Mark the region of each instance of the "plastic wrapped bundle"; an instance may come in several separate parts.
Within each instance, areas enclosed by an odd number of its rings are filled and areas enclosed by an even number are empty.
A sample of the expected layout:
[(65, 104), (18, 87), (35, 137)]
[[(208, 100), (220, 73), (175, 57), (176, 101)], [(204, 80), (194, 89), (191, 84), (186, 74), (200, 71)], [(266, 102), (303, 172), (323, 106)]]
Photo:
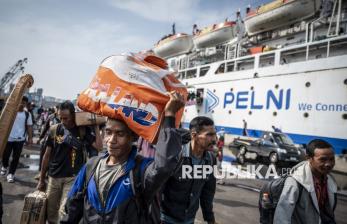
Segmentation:
[(31, 223), (32, 224), (42, 224), (46, 223), (46, 218), (45, 213), (46, 215), (46, 209), (47, 197), (45, 192), (37, 191), (34, 192), (29, 194), (25, 196), (24, 201), (24, 205), (20, 223), (23, 224)]
[[(78, 100), (78, 105), (82, 110), (94, 113), (116, 119), (121, 119), (125, 121), (131, 130), (151, 143), (156, 142), (158, 133), (164, 114), (164, 108), (169, 99), (167, 92), (176, 91), (187, 97), (187, 91), (184, 85), (175, 77), (175, 73), (168, 70), (166, 62), (162, 59), (152, 55), (127, 53), (129, 54), (116, 55), (106, 58), (101, 64), (95, 76), (87, 89), (80, 94)], [(183, 108), (177, 113), (176, 120), (176, 125), (179, 125), (183, 112)]]

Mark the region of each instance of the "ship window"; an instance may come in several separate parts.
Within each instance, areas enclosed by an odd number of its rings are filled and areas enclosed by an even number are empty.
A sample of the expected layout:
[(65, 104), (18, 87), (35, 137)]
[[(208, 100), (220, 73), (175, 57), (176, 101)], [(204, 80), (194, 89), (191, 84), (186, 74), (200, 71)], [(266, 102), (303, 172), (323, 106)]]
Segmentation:
[(170, 66), (171, 68), (175, 70), (178, 70), (178, 60), (177, 62), (174, 58), (172, 61), (171, 59)]
[(184, 79), (185, 78), (184, 73), (185, 72), (179, 72), (179, 79)]
[(274, 65), (275, 55), (274, 53), (272, 54), (261, 55), (259, 59), (259, 68), (265, 67), (272, 66)]
[(327, 43), (320, 43), (322, 44), (310, 45), (309, 47), (309, 51), (308, 60), (312, 60), (321, 58), (325, 58), (327, 55)]
[(222, 63), (215, 72), (215, 74), (221, 74), (225, 72), (225, 63)]
[(342, 40), (331, 41), (330, 44), (330, 51), (329, 55), (330, 57), (333, 56), (346, 55), (347, 53), (347, 43), (346, 39), (344, 39)]
[(254, 67), (254, 57), (250, 58), (244, 59), (243, 60), (235, 61), (236, 65), (235, 63), (235, 70), (237, 71), (253, 69)]
[(200, 70), (200, 75), (199, 76), (201, 77), (206, 75), (209, 70), (210, 67), (208, 66), (206, 67), (201, 67)]
[(180, 60), (180, 64), (179, 67), (182, 71), (182, 69), (186, 69), (187, 67), (187, 58), (185, 58), (187, 57), (183, 58)]
[(192, 78), (196, 78), (197, 76), (197, 69), (191, 69), (193, 70), (188, 70), (186, 74), (186, 78), (188, 79)]
[(234, 71), (234, 65), (235, 65), (234, 61), (230, 61), (232, 62), (227, 62), (227, 72), (231, 72)]
[(305, 61), (306, 59), (306, 47), (300, 47), (302, 48), (297, 48), (288, 50), (281, 52), (280, 63), (282, 64), (286, 64), (298, 62)]

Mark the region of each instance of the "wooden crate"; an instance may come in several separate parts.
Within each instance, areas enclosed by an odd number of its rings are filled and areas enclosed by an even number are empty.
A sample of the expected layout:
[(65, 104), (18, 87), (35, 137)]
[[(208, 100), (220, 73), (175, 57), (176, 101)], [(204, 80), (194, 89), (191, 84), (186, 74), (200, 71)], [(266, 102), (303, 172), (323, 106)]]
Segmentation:
[(106, 117), (102, 116), (87, 112), (83, 112), (83, 111), (81, 112), (76, 112), (76, 125), (79, 126), (99, 125), (102, 124), (106, 123)]
[(45, 224), (46, 218), (46, 211), (47, 197), (45, 192), (37, 191), (36, 191), (26, 195), (24, 199), (24, 205), (22, 213), (21, 218), (20, 224), (29, 224), (27, 223), (34, 224)]

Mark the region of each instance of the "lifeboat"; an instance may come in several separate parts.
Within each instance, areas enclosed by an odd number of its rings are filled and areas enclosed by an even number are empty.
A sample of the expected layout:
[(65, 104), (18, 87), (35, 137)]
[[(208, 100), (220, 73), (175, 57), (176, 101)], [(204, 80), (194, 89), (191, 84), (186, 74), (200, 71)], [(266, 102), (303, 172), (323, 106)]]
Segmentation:
[(235, 37), (235, 27), (236, 23), (231, 21), (227, 21), (219, 24), (215, 24), (207, 27), (203, 29), (196, 34), (194, 35), (193, 39), (194, 45), (198, 48), (203, 48), (217, 45), (218, 44), (225, 42)]
[(179, 33), (175, 35), (172, 35), (161, 40), (154, 46), (153, 50), (156, 55), (160, 57), (165, 58), (171, 57), (189, 52), (193, 47), (193, 45), (192, 36), (183, 33)]
[(320, 8), (321, 0), (276, 0), (250, 11), (247, 15), (244, 21), (245, 27), (248, 35), (253, 35), (262, 32), (272, 30), (279, 27), (293, 23), (297, 21), (301, 21), (306, 18), (313, 16)]

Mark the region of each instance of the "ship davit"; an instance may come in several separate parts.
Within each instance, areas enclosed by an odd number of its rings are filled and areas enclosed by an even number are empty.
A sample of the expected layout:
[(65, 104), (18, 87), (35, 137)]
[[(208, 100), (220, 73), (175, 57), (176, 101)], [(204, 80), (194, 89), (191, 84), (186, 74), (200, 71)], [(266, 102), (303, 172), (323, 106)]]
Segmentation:
[(275, 29), (285, 25), (291, 24), (297, 21), (301, 21), (314, 15), (320, 8), (321, 0), (276, 0), (250, 11), (247, 15), (244, 21), (245, 27), (248, 35), (253, 35), (258, 33)]
[(153, 50), (156, 55), (160, 57), (165, 58), (171, 57), (182, 54), (187, 53), (192, 50), (193, 46), (192, 36), (182, 33), (177, 33), (179, 34), (171, 35), (161, 40), (154, 46)]

